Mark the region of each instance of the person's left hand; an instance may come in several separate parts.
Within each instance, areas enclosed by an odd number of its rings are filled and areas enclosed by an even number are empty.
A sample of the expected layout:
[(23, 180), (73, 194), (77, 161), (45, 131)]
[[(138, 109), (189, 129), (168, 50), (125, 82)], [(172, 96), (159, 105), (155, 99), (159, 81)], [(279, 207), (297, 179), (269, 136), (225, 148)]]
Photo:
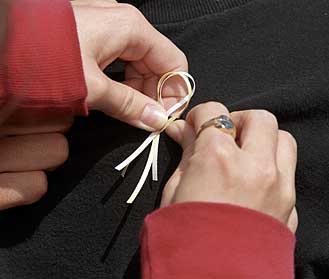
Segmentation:
[(18, 114), (13, 114), (8, 118), (4, 118), (10, 111), (5, 109), (0, 110), (0, 120), (3, 120), (0, 124), (0, 152), (1, 156), (0, 165), (0, 210), (18, 206), (30, 204), (40, 199), (47, 192), (47, 177), (45, 171), (53, 170), (65, 162), (68, 157), (69, 150), (67, 141), (63, 133), (69, 129), (73, 122), (73, 118), (64, 116), (46, 117), (42, 118), (30, 112), (26, 115)]
[[(176, 47), (171, 41), (159, 32), (149, 23), (138, 9), (131, 5), (115, 3), (115, 1), (102, 1), (79, 0), (71, 2), (76, 20), (84, 72), (88, 93), (86, 101), (89, 108), (102, 111), (108, 115), (134, 126), (147, 130), (160, 130), (168, 120), (164, 109), (155, 100), (157, 82), (162, 75), (170, 71), (188, 71), (188, 65), (187, 60), (183, 52)], [(184, 85), (179, 78), (170, 80), (163, 90), (163, 104), (166, 109), (186, 94)], [(110, 79), (102, 72), (106, 67), (117, 59), (125, 61), (125, 81), (120, 83)]]

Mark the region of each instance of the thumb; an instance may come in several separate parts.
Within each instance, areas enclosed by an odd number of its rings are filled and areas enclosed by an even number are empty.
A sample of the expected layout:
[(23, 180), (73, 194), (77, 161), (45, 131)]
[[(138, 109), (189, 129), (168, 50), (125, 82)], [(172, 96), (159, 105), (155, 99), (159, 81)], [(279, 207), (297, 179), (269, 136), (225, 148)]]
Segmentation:
[(168, 118), (167, 117), (166, 112), (162, 106), (154, 100), (131, 87), (121, 83), (109, 79), (105, 74), (101, 72), (98, 77), (91, 83), (96, 86), (93, 86), (87, 83), (88, 91), (87, 104), (90, 109), (99, 110), (112, 117), (136, 127), (149, 131), (160, 130), (165, 124)]
[(186, 150), (190, 145), (194, 143), (196, 136), (194, 129), (187, 122), (183, 120), (177, 120), (168, 126), (166, 130), (167, 135), (182, 147), (183, 150)]

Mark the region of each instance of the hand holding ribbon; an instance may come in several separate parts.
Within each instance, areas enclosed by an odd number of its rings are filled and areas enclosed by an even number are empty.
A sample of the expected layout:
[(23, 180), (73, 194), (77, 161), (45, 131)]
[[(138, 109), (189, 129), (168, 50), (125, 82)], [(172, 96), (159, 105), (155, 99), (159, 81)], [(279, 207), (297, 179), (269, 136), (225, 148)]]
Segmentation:
[(128, 204), (133, 203), (138, 194), (141, 190), (152, 166), (152, 177), (153, 181), (158, 181), (158, 171), (157, 167), (159, 142), (161, 133), (173, 122), (178, 119), (188, 106), (191, 99), (194, 94), (195, 90), (195, 81), (193, 77), (189, 74), (185, 72), (168, 72), (161, 77), (158, 83), (157, 90), (157, 101), (162, 105), (162, 90), (164, 85), (166, 81), (175, 76), (181, 77), (185, 83), (187, 88), (187, 95), (183, 98), (177, 103), (168, 109), (166, 113), (169, 118), (165, 125), (161, 130), (151, 133), (148, 137), (130, 156), (117, 166), (116, 165), (115, 169), (122, 172), (123, 178), (130, 163), (134, 160), (146, 149), (148, 145), (152, 143), (149, 155), (144, 169), (141, 177), (135, 189), (130, 197), (127, 201)]

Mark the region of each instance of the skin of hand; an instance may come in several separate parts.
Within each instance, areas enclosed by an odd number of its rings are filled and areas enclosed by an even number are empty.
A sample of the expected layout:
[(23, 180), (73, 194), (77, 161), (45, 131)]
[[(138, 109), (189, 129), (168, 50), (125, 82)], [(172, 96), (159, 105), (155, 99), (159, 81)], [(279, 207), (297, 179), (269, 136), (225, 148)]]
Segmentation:
[[(135, 126), (147, 130), (153, 130), (160, 129), (167, 120), (164, 109), (176, 102), (185, 94), (184, 84), (174, 79), (165, 86), (163, 93), (163, 101), (161, 105), (155, 101), (155, 91), (159, 77), (164, 73), (170, 71), (188, 71), (186, 57), (173, 43), (153, 28), (135, 7), (125, 4), (119, 4), (115, 1), (106, 0), (102, 1), (79, 0), (71, 2), (76, 21), (84, 72), (88, 91), (88, 95), (86, 101), (90, 109), (100, 110), (111, 116)], [(10, 99), (8, 103), (0, 110), (0, 152), (2, 157), (0, 161), (0, 210), (22, 205), (30, 204), (40, 199), (47, 190), (47, 178), (44, 170), (52, 170), (65, 162), (69, 153), (67, 140), (63, 134), (74, 123), (71, 117), (56, 116), (52, 118), (33, 113), (29, 111), (24, 114), (15, 112), (17, 103)], [(103, 74), (102, 70), (118, 58), (127, 62), (125, 69), (126, 80), (122, 83), (115, 82)], [(5, 8), (0, 11), (6, 13)]]
[[(188, 65), (187, 60), (183, 52), (176, 47), (173, 43), (154, 28), (134, 6), (127, 4), (119, 4), (114, 1), (98, 0), (94, 1), (84, 0), (71, 1), (75, 16), (88, 95), (86, 100), (89, 109), (102, 111), (108, 115), (134, 126), (150, 131), (161, 129), (167, 120), (164, 108), (168, 108), (185, 94), (185, 88), (183, 83), (173, 79), (166, 85), (163, 91), (163, 105), (155, 101), (157, 81), (165, 73), (171, 71), (188, 71)], [(125, 81), (120, 83), (110, 79), (102, 72), (107, 66), (118, 59), (125, 62)]]
[[(296, 197), (295, 190), (295, 176), (297, 157), (297, 143), (291, 134), (278, 128), (278, 123), (275, 116), (266, 110), (251, 110), (229, 113), (226, 107), (219, 103), (209, 102), (195, 107), (188, 113), (186, 121), (180, 120), (173, 123), (166, 131), (169, 136), (182, 146), (183, 154), (180, 164), (164, 188), (161, 207), (176, 203), (197, 201), (203, 202), (226, 203), (248, 208), (270, 215), (288, 226), (292, 232), (296, 232), (298, 220), (295, 204)], [(237, 129), (237, 137), (236, 141), (229, 135), (224, 133), (213, 127), (206, 128), (196, 137), (201, 125), (210, 119), (222, 115), (230, 116)]]
[[(47, 177), (45, 171), (49, 171), (54, 169), (62, 164), (66, 161), (69, 152), (68, 143), (63, 133), (69, 129), (73, 122), (73, 117), (61, 116), (56, 115), (47, 117), (43, 115), (29, 111), (17, 113), (17, 105), (18, 101), (9, 99), (6, 105), (2, 105), (0, 112), (0, 152), (1, 156), (0, 165), (0, 210), (18, 206), (30, 204), (40, 199), (47, 192)], [(5, 0), (0, 0), (0, 50), (2, 49), (6, 33), (7, 15), (10, 2)]]
[(63, 133), (69, 129), (73, 122), (73, 119), (69, 117), (61, 117), (49, 118), (42, 120), (38, 117), (33, 117), (29, 112), (29, 119), (22, 124), (21, 119), (16, 119), (13, 117), (4, 121), (0, 127), (0, 152), (1, 156), (0, 165), (0, 210), (33, 203), (39, 200), (47, 192), (47, 178), (45, 170), (52, 170), (64, 163), (66, 161), (69, 152), (68, 143)]

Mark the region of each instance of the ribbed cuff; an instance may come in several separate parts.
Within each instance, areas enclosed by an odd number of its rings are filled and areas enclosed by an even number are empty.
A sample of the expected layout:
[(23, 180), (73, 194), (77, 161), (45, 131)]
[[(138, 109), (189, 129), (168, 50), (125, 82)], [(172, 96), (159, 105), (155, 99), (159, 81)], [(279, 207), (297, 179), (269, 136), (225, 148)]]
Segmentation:
[(4, 63), (4, 89), (8, 98), (10, 98), (17, 104), (18, 108), (49, 112), (51, 110), (72, 114), (87, 115), (87, 109), (84, 102), (87, 92), (83, 71), (79, 44), (75, 21), (71, 5), (68, 0), (16, 0), (11, 7), (8, 29), (8, 38)]
[(248, 209), (233, 205), (195, 202), (176, 204), (156, 211), (145, 219), (142, 235), (142, 261), (143, 279), (166, 279), (173, 278), (188, 279), (211, 278), (225, 278), (244, 279), (248, 278), (259, 279), (292, 279), (294, 275), (294, 253), (295, 237), (286, 226), (270, 216)]

